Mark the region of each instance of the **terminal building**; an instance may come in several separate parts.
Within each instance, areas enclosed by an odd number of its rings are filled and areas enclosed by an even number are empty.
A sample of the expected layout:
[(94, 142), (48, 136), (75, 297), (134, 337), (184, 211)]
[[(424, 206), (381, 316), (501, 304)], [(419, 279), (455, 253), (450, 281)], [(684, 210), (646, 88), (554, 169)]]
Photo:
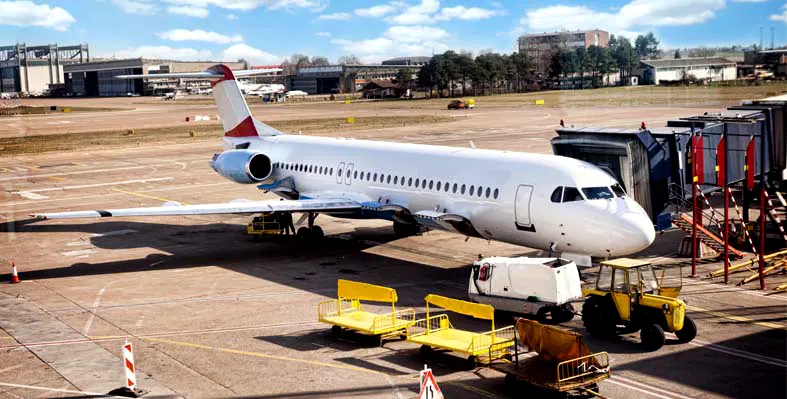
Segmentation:
[(90, 61), (89, 48), (87, 44), (67, 46), (59, 46), (55, 44), (36, 46), (28, 46), (23, 43), (0, 47), (0, 93), (20, 93), (24, 95), (35, 95), (62, 92), (64, 88), (64, 69), (68, 65)]
[[(191, 80), (175, 79), (155, 80), (133, 79), (117, 79), (117, 75), (143, 75), (161, 73), (200, 72), (220, 62), (201, 61), (195, 62), (133, 58), (135, 59), (109, 60), (66, 65), (64, 69), (66, 91), (74, 95), (94, 97), (101, 96), (152, 95), (159, 95), (174, 91), (178, 88), (206, 88), (210, 87), (208, 80)], [(231, 69), (247, 69), (248, 65), (244, 62), (227, 62)]]

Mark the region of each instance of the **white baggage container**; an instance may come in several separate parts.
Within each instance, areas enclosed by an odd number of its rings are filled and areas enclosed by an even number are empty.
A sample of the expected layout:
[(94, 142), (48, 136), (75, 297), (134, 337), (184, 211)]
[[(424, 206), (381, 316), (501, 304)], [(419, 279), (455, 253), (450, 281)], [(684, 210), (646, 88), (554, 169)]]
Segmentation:
[(535, 315), (541, 321), (563, 322), (573, 319), (574, 310), (570, 303), (583, 300), (578, 269), (574, 262), (562, 258), (492, 257), (474, 262), (470, 277), (468, 292), (470, 299), (476, 302), (492, 305), (495, 309), (520, 314)]

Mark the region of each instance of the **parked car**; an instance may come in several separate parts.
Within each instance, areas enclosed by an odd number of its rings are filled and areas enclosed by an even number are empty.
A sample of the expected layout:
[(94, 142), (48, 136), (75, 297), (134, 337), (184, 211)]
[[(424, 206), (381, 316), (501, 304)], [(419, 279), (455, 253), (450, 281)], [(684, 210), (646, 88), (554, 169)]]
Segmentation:
[(467, 108), (467, 104), (462, 100), (454, 100), (449, 103), (447, 107), (449, 110), (456, 109), (465, 109)]

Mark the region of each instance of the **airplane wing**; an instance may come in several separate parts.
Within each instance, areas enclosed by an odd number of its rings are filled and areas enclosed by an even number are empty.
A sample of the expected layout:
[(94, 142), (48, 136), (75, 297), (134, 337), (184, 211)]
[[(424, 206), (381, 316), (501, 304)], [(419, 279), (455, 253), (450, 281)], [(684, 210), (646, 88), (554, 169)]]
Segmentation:
[(210, 214), (243, 214), (269, 212), (301, 212), (336, 213), (358, 210), (362, 207), (358, 202), (345, 199), (307, 199), (305, 200), (277, 200), (249, 201), (213, 204), (189, 205), (171, 205), (154, 207), (98, 210), (35, 214), (29, 216), (41, 219), (59, 219), (82, 218), (115, 217), (146, 216), (197, 215)]

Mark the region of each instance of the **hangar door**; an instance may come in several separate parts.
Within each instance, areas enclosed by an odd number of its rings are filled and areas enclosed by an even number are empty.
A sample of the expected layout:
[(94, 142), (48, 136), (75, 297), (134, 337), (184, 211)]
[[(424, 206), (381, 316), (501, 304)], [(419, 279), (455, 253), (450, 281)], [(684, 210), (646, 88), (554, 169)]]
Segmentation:
[(517, 189), (515, 203), (515, 211), (516, 225), (519, 227), (529, 227), (532, 225), (530, 215), (530, 204), (533, 190), (533, 186), (527, 185), (519, 185)]

